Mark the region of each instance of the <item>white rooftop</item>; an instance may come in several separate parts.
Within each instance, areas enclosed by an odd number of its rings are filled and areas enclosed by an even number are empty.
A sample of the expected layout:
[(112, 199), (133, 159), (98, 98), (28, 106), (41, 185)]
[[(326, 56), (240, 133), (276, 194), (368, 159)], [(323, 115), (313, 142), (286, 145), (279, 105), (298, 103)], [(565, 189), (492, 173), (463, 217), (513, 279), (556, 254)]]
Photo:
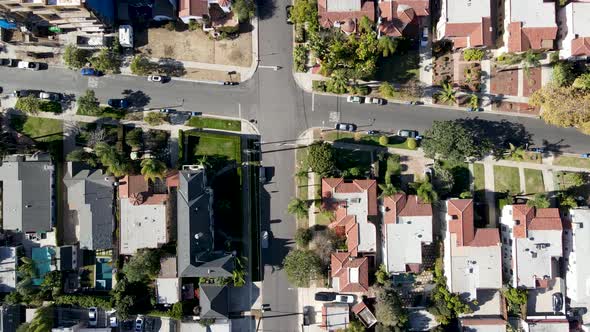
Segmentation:
[(333, 198), (338, 201), (346, 201), (347, 211), (347, 215), (354, 215), (359, 226), (359, 232), (358, 237), (359, 241), (358, 248), (358, 252), (376, 252), (377, 243), (376, 226), (368, 221), (368, 191), (358, 193), (334, 193)]
[(567, 7), (571, 7), (572, 13), (572, 20), (571, 25), (573, 29), (572, 33), (580, 36), (578, 37), (590, 37), (590, 2), (573, 2), (567, 5)]
[(467, 315), (463, 315), (462, 318), (473, 317), (498, 317), (502, 315), (502, 304), (501, 291), (498, 289), (477, 289), (477, 305), (472, 305), (473, 313)]
[(16, 257), (16, 247), (0, 247), (0, 292), (13, 292), (16, 286), (16, 270), (17, 266)]
[(542, 0), (510, 0), (510, 10), (511, 22), (522, 22), (524, 28), (539, 27), (556, 27), (555, 2), (545, 2)]
[(491, 17), (491, 5), (490, 0), (445, 0), (447, 7), (447, 23), (481, 23), (483, 17)]
[(173, 304), (180, 301), (180, 295), (179, 278), (157, 278), (156, 281), (157, 290), (156, 288), (157, 304)]
[(528, 292), (527, 311), (527, 315), (531, 316), (554, 315), (562, 315), (565, 313), (553, 313), (553, 294), (561, 293), (565, 300), (565, 280), (559, 277), (549, 282), (548, 288), (542, 288), (530, 289)]
[(566, 259), (567, 271), (566, 275), (567, 281), (567, 295), (574, 301), (582, 303), (590, 303), (590, 264), (588, 264), (588, 258), (590, 255), (590, 209), (586, 208), (570, 209), (572, 224), (571, 234), (569, 230), (566, 235), (568, 251), (566, 253)]
[(562, 242), (562, 234), (561, 230), (532, 230), (528, 229), (528, 238), (516, 238), (513, 249), (516, 251), (516, 266), (515, 277), (517, 278), (519, 286), (524, 286), (528, 288), (536, 288), (535, 278), (542, 279), (546, 277), (552, 278), (557, 270), (556, 263), (552, 261), (552, 257), (560, 257), (563, 255)]
[(129, 199), (120, 199), (121, 211), (121, 225), (120, 230), (121, 254), (128, 255), (132, 255), (136, 253), (138, 249), (147, 248), (157, 248), (159, 245), (167, 243), (166, 204), (147, 204), (135, 205), (131, 204)]
[(327, 0), (327, 11), (332, 12), (341, 12), (360, 11), (361, 9), (361, 0)]
[(406, 272), (406, 264), (413, 263), (422, 263), (422, 243), (427, 243), (432, 242), (432, 217), (428, 216), (412, 217), (403, 217), (398, 217), (397, 223), (391, 224), (386, 224), (386, 258), (387, 270), (390, 272)]

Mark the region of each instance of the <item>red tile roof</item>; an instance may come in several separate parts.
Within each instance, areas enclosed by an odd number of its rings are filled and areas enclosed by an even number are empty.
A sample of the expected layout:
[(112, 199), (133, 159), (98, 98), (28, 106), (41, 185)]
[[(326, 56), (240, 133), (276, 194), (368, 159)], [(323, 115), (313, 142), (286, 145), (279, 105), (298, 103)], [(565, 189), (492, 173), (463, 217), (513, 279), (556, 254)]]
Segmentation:
[[(508, 48), (508, 52), (522, 52), (531, 49), (551, 49), (555, 46), (553, 44), (557, 36), (558, 27), (523, 27), (522, 22), (511, 22), (508, 29), (509, 33)], [(550, 45), (542, 45), (548, 41), (550, 41)]]
[(491, 19), (488, 17), (482, 17), (480, 23), (446, 23), (445, 30), (445, 37), (453, 41), (455, 48), (465, 47), (488, 46), (493, 46), (493, 33), (490, 29), (491, 25)]
[(208, 0), (180, 0), (179, 7), (179, 17), (194, 16), (202, 17), (204, 15), (208, 14)]
[(517, 204), (513, 206), (513, 221), (519, 221), (519, 223), (513, 227), (514, 238), (526, 238), (527, 227), (530, 222), (534, 216), (535, 211), (533, 207), (528, 206), (524, 204)]
[(571, 44), (572, 56), (590, 56), (590, 37), (580, 37), (572, 40)]
[[(337, 252), (331, 254), (331, 262), (332, 278), (339, 278), (339, 292), (366, 292), (369, 287), (369, 277), (368, 273), (369, 267), (368, 257), (354, 258), (349, 253), (343, 252)], [(350, 269), (357, 268), (358, 270), (358, 282), (351, 282), (349, 278)]]
[(429, 0), (396, 0), (397, 3), (401, 5), (406, 5), (412, 8), (415, 12), (417, 16), (424, 16), (422, 17), (430, 16), (429, 4)]
[(408, 195), (407, 202), (404, 208), (399, 212), (399, 216), (433, 216), (432, 209), (432, 205), (429, 203), (425, 203), (419, 199), (417, 195)]
[(457, 235), (457, 246), (466, 246), (473, 240), (475, 235), (474, 224), (474, 218), (473, 199), (453, 199), (447, 201), (447, 213), (451, 218), (448, 223), (449, 225), (449, 232)]
[(351, 311), (356, 314), (360, 313), (363, 309), (367, 308), (366, 304), (361, 300), (360, 302), (355, 305), (351, 308)]
[(474, 247), (483, 247), (496, 246), (500, 244), (500, 240), (499, 231), (497, 228), (481, 228), (476, 231), (474, 239), (467, 246)]
[(328, 4), (328, 0), (319, 0), (317, 6), (318, 4), (318, 17), (320, 25), (325, 28), (329, 28), (333, 27), (335, 22), (343, 22), (348, 19), (359, 20), (364, 16), (365, 16), (374, 22), (375, 20), (375, 13), (374, 2), (368, 0), (366, 1), (358, 0), (360, 3), (360, 11), (351, 11), (339, 12), (329, 11)]
[[(324, 178), (322, 181), (322, 198), (324, 201), (332, 198), (334, 193), (362, 193), (366, 191), (368, 196), (368, 208), (367, 206), (368, 215), (373, 216), (378, 215), (377, 201), (377, 185), (376, 180), (359, 180), (345, 181), (341, 178)], [(325, 206), (326, 202), (324, 202)]]
[(148, 181), (146, 181), (144, 177), (140, 175), (133, 175), (129, 176), (125, 176), (120, 182), (119, 191), (119, 198), (127, 198), (134, 194), (147, 192), (149, 189)]
[(382, 204), (386, 207), (384, 220), (386, 224), (395, 223), (398, 216), (433, 216), (431, 204), (422, 202), (416, 195), (407, 195), (399, 193), (392, 196), (385, 197)]
[[(378, 28), (381, 33), (391, 37), (399, 37), (403, 35), (409, 25), (416, 23), (416, 18), (417, 16), (413, 8), (404, 4), (400, 4), (396, 1), (383, 1), (379, 2), (380, 16), (383, 21), (379, 24)], [(417, 29), (413, 29), (415, 33)]]

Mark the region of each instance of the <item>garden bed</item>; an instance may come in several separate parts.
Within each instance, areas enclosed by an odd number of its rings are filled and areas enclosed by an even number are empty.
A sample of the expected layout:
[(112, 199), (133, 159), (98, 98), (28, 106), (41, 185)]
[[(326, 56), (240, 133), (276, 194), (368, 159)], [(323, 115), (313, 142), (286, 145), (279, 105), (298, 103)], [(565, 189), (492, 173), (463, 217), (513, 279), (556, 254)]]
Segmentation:
[(406, 138), (398, 136), (387, 136), (388, 141), (387, 144), (383, 145), (380, 142), (380, 137), (384, 135), (370, 135), (358, 132), (359, 133), (354, 133), (338, 131), (327, 131), (322, 133), (322, 137), (325, 141), (367, 145), (382, 146), (394, 148), (398, 148), (405, 149), (414, 150), (418, 147), (412, 149), (408, 145), (408, 141)]

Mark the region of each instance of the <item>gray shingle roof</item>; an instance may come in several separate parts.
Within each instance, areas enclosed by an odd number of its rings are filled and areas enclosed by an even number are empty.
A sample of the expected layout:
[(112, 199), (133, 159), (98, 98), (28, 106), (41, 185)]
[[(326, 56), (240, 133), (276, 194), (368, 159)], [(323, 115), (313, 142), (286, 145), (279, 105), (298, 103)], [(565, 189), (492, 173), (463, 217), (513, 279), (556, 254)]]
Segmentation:
[(179, 178), (177, 211), (178, 231), (177, 253), (178, 265), (178, 273), (180, 277), (222, 277), (231, 276), (233, 261), (231, 256), (213, 253), (213, 220), (211, 207), (213, 199), (213, 194), (210, 189), (206, 187), (206, 177), (204, 169), (188, 169), (180, 171)]
[(92, 250), (108, 249), (112, 248), (112, 237), (114, 220), (113, 213), (113, 195), (114, 191), (112, 178), (108, 177), (100, 170), (83, 169), (80, 164), (76, 163), (68, 162), (67, 166), (68, 170), (64, 178), (64, 182), (68, 190), (68, 201), (70, 209), (76, 212), (80, 228), (80, 247)]
[(229, 298), (227, 286), (219, 286), (206, 284), (202, 284), (198, 287), (200, 288), (199, 296), (199, 301), (201, 309), (200, 318), (228, 318), (228, 308)]
[(51, 231), (53, 214), (52, 200), (53, 192), (53, 167), (50, 156), (46, 154), (38, 154), (31, 156), (14, 155), (6, 157), (0, 166), (0, 180), (3, 184), (3, 228), (7, 230), (17, 230), (25, 232), (38, 232)]

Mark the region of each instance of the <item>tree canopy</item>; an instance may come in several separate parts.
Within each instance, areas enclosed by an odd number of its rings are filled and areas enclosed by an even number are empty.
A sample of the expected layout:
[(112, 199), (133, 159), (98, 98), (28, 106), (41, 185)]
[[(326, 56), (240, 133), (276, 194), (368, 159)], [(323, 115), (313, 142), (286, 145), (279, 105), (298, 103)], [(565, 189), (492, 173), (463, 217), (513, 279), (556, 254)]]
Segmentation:
[(77, 101), (77, 107), (78, 105), (77, 113), (84, 115), (99, 115), (102, 111), (99, 105), (98, 99), (96, 98), (94, 90), (87, 89), (84, 94), (79, 97)]
[(135, 282), (146, 282), (155, 278), (160, 270), (160, 253), (156, 250), (143, 250), (134, 255), (123, 267), (122, 271), (125, 275), (128, 281), (132, 283)]
[(335, 159), (333, 147), (329, 143), (321, 142), (315, 142), (308, 147), (308, 151), (307, 162), (312, 171), (322, 176), (328, 175), (335, 167)]
[(166, 164), (158, 159), (150, 158), (141, 160), (141, 174), (145, 177), (146, 181), (150, 179), (153, 183), (157, 179), (164, 179), (167, 169)]
[(473, 133), (463, 125), (455, 121), (435, 121), (431, 129), (426, 132), (421, 145), (427, 157), (436, 159), (436, 157), (444, 157), (445, 159), (457, 162), (463, 162), (467, 158), (474, 158), (479, 159), (491, 149), (490, 143), (486, 141), (475, 141)]
[(141, 75), (143, 76), (151, 74), (156, 69), (157, 65), (149, 60), (146, 56), (142, 55), (136, 55), (132, 60), (130, 64), (130, 69), (133, 74), (137, 75)]
[(317, 254), (310, 250), (304, 249), (294, 249), (288, 253), (283, 262), (283, 267), (287, 275), (289, 282), (297, 287), (308, 287), (310, 280), (314, 279), (321, 273), (321, 261)]
[(546, 123), (561, 127), (582, 127), (590, 121), (590, 95), (583, 90), (578, 89), (571, 87), (561, 87), (552, 83), (546, 85), (542, 88), (534, 92), (529, 101), (531, 105), (542, 107), (541, 117)]
[(98, 53), (90, 59), (92, 66), (97, 70), (101, 72), (115, 73), (119, 73), (121, 64), (118, 54), (117, 54), (108, 48), (102, 48)]
[(87, 61), (88, 55), (87, 51), (79, 48), (74, 45), (70, 44), (71, 45), (67, 45), (64, 51), (63, 58), (64, 62), (69, 68), (74, 69), (79, 69), (85, 66)]
[(298, 218), (304, 218), (307, 216), (308, 210), (308, 206), (307, 202), (298, 198), (294, 198), (289, 202), (288, 207), (288, 211), (289, 213), (294, 215)]
[(296, 0), (293, 5), (291, 12), (291, 20), (296, 24), (304, 24), (305, 22), (309, 22), (313, 21), (317, 19), (317, 5), (315, 1), (309, 0)]
[(247, 22), (250, 18), (254, 16), (255, 10), (255, 5), (253, 0), (234, 0), (232, 3), (232, 9), (237, 15), (239, 22)]
[(538, 208), (546, 208), (550, 207), (550, 202), (546, 195), (541, 193), (537, 193), (539, 194), (535, 194), (533, 198), (528, 200), (527, 203), (528, 206), (532, 206)]
[(377, 293), (377, 301), (375, 305), (375, 316), (380, 323), (385, 326), (402, 328), (406, 326), (409, 320), (407, 312), (402, 306), (401, 302), (398, 295), (394, 289), (387, 287), (383, 287)]

